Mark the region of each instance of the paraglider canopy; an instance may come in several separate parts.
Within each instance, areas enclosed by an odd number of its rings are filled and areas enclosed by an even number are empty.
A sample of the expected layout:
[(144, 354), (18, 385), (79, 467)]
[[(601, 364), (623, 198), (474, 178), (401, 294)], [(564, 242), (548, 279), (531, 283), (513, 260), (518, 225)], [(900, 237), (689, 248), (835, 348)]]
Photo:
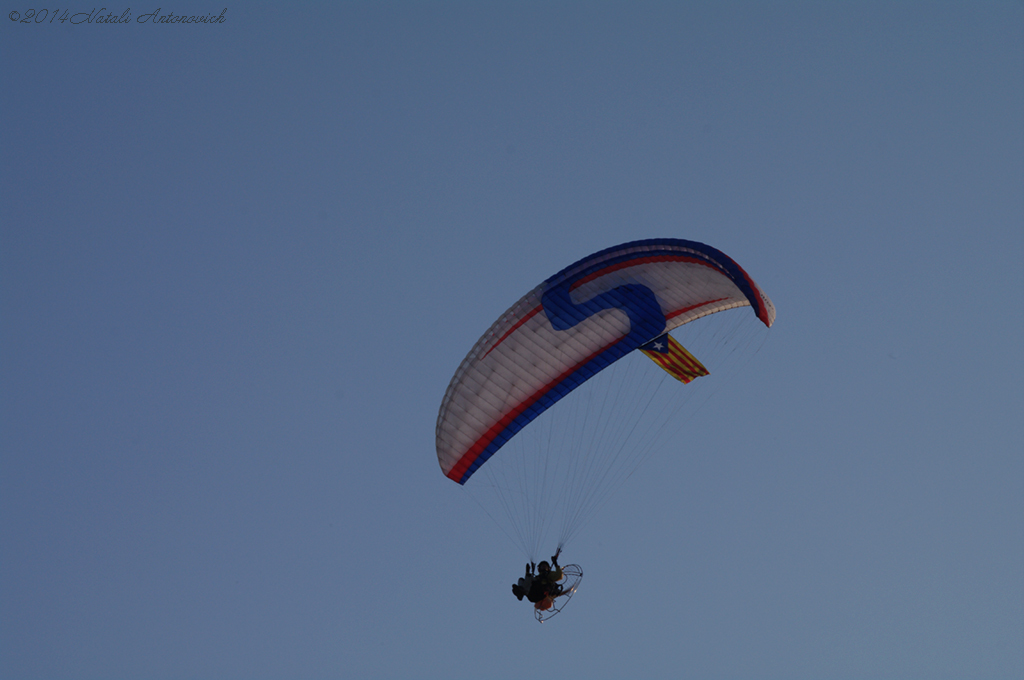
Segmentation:
[(472, 348), (456, 372), (443, 398), (436, 427), (436, 449), (441, 470), (461, 485), (519, 431), (562, 398), (607, 367), (667, 331), (716, 312), (749, 305), (766, 328), (774, 322), (775, 310), (769, 298), (740, 266), (722, 252), (700, 243), (675, 239), (653, 239), (627, 243), (595, 253), (571, 265), (539, 285), (503, 314)]

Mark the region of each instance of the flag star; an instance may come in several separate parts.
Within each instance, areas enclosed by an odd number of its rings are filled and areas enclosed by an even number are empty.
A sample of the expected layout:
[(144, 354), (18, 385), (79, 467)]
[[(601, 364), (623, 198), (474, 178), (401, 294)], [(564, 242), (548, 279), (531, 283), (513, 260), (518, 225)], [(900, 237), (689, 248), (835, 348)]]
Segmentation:
[(659, 351), (663, 349), (664, 345), (660, 342), (656, 342), (653, 346), (654, 349)]

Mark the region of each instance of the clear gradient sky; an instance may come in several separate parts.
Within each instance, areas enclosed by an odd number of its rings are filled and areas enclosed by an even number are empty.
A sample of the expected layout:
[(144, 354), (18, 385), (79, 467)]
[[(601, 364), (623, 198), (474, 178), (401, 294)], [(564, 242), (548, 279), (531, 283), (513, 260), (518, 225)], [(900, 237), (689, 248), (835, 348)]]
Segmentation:
[[(1021, 678), (1024, 666), (1024, 4), (1012, 2), (431, 2), (229, 5), (220, 25), (139, 24), (134, 19), (157, 8), (130, 4), (131, 24), (3, 23), (0, 38), (0, 675), (4, 678)], [(567, 610), (541, 627), (508, 588), (523, 566), (518, 549), (436, 465), (433, 424), (448, 380), (477, 337), (522, 294), (570, 262), (607, 246), (656, 236), (710, 243), (738, 260), (775, 300), (779, 319), (754, 361), (703, 409), (682, 442), (652, 456), (568, 548), (587, 576)], [(163, 2), (163, 13), (219, 15), (222, 5)]]

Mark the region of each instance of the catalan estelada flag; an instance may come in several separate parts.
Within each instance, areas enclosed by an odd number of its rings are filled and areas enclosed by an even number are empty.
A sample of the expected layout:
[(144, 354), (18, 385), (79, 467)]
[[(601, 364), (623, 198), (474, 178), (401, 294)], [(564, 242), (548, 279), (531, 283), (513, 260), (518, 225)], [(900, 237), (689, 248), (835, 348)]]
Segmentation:
[(666, 333), (639, 348), (639, 349), (672, 376), (685, 384), (697, 377), (708, 375), (708, 370), (691, 354), (669, 334)]

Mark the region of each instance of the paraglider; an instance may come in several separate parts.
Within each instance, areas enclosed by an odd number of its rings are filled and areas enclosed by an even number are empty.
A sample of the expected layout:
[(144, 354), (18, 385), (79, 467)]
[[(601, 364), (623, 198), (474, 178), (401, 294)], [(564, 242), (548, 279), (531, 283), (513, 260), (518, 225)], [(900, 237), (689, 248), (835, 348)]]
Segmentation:
[[(525, 598), (534, 605), (535, 618), (542, 622), (559, 612), (575, 591), (582, 577), (582, 572), (578, 565), (567, 565), (563, 568), (558, 563), (561, 547), (551, 558), (551, 562), (543, 561), (537, 564), (531, 562), (526, 564), (524, 577), (520, 578), (512, 587), (513, 594), (521, 601)], [(564, 596), (559, 605), (555, 606), (556, 600)]]
[[(436, 427), (436, 451), (443, 474), (463, 486), (480, 470), (493, 468), (501, 449), (561, 411), (576, 419), (567, 426), (554, 425), (548, 440), (582, 439), (598, 428), (608, 428), (628, 419), (622, 433), (612, 432), (583, 447), (561, 443), (542, 445), (509, 463), (514, 470), (497, 472), (487, 485), (499, 497), (498, 505), (512, 517), (513, 532), (533, 560), (539, 538), (555, 513), (565, 516), (558, 551), (614, 487), (628, 476), (653, 444), (648, 434), (659, 430), (637, 424), (675, 398), (653, 398), (655, 388), (625, 384), (583, 399), (612, 411), (596, 415), (567, 396), (594, 383), (595, 377), (627, 357), (645, 355), (680, 387), (710, 373), (702, 361), (668, 333), (673, 330), (723, 311), (749, 307), (764, 330), (772, 325), (776, 312), (769, 298), (737, 263), (719, 250), (700, 243), (676, 239), (652, 239), (622, 244), (585, 257), (541, 283), (505, 312), (475, 344), (455, 372), (442, 401)], [(573, 564), (574, 580), (562, 584), (558, 594), (572, 595), (583, 573)], [(734, 349), (733, 331), (727, 330), (714, 343)], [(630, 440), (647, 442), (631, 454)], [(544, 604), (553, 609), (553, 597)]]

